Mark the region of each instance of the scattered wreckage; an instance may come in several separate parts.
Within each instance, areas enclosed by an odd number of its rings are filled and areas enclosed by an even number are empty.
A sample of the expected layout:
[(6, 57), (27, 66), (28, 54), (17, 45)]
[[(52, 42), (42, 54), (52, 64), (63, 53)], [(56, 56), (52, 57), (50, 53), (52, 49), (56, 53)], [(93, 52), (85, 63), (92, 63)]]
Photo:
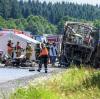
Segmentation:
[(84, 64), (95, 65), (97, 64), (96, 57), (96, 53), (100, 58), (100, 53), (98, 54), (96, 48), (97, 50), (97, 47), (99, 39), (98, 36), (99, 38), (99, 30), (95, 28), (94, 27), (89, 25), (89, 24), (77, 22), (66, 22), (64, 29), (64, 35), (63, 33), (62, 43), (60, 57), (60, 67), (61, 65), (68, 66), (71, 64), (75, 64), (77, 65)]

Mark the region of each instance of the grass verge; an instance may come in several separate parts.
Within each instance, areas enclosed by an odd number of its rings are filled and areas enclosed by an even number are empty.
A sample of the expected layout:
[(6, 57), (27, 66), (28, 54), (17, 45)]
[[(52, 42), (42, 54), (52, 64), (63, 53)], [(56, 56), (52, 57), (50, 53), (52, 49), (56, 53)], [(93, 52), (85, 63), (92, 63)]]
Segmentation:
[(31, 84), (30, 84), (26, 87), (17, 89), (14, 93), (11, 94), (10, 99), (100, 99), (100, 72), (99, 70), (95, 70), (91, 68), (77, 68), (76, 67), (69, 69), (62, 73), (55, 75), (51, 78), (49, 79), (41, 80), (41, 79), (39, 80), (35, 83), (31, 82)]

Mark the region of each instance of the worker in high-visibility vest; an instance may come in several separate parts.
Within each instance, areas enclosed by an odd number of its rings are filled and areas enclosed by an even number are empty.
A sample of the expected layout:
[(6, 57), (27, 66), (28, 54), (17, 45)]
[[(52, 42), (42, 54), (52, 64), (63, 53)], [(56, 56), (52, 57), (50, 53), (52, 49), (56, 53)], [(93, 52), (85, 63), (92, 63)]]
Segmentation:
[(45, 69), (45, 73), (47, 73), (47, 69), (48, 57), (48, 50), (44, 44), (42, 42), (41, 47), (41, 49), (39, 57), (40, 57), (40, 61), (38, 70), (36, 70), (40, 72), (41, 68), (42, 68), (42, 64), (44, 64)]
[(35, 51), (35, 56), (36, 60), (39, 60), (39, 56), (41, 48), (40, 50), (40, 44), (36, 44)]
[(21, 51), (22, 49), (20, 45), (20, 42), (17, 42), (17, 45), (15, 46), (16, 52), (16, 57), (20, 57), (21, 55)]
[(7, 51), (10, 58), (12, 58), (13, 49), (11, 40), (9, 40), (7, 46)]
[(30, 42), (28, 42), (26, 48), (26, 58), (27, 60), (31, 60), (33, 50)]

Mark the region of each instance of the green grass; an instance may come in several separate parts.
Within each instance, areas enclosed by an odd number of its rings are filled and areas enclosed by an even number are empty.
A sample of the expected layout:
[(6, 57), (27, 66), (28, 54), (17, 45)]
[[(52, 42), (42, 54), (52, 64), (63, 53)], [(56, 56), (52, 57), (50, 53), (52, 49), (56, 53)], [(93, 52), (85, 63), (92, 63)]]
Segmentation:
[(40, 81), (35, 84), (31, 84), (28, 86), (24, 88), (17, 89), (16, 92), (12, 93), (10, 97), (10, 99), (100, 99), (100, 72), (99, 70), (95, 70), (91, 68), (74, 68), (76, 67), (72, 68), (68, 70), (63, 73), (58, 74), (53, 76), (53, 77), (47, 80)]

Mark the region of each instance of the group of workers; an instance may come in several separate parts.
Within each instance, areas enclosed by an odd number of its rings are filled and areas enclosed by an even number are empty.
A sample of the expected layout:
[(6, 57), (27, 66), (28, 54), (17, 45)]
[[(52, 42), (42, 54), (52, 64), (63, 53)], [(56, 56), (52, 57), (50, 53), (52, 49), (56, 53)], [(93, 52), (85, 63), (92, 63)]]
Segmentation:
[(15, 53), (16, 55), (16, 57), (20, 57), (22, 53), (22, 51), (25, 51), (25, 56), (27, 60), (31, 60), (32, 58), (32, 56), (33, 52), (36, 56), (36, 60), (39, 60), (39, 66), (37, 71), (39, 71), (40, 73), (42, 66), (43, 63), (45, 68), (45, 73), (47, 73), (47, 67), (48, 63), (51, 63), (53, 67), (55, 64), (56, 60), (58, 51), (57, 50), (56, 43), (55, 42), (51, 43), (45, 43), (37, 44), (36, 48), (34, 49), (36, 50), (33, 49), (31, 45), (33, 45), (31, 43), (27, 43), (26, 47), (24, 50), (21, 46), (19, 41), (18, 43), (17, 41), (16, 46), (13, 46), (13, 44), (11, 40), (9, 40), (7, 45), (8, 49), (7, 48), (8, 52), (8, 55), (12, 58), (13, 58)]
[(8, 56), (13, 59), (14, 58), (14, 54), (17, 56), (15, 57), (20, 57), (22, 53), (22, 51), (26, 51), (26, 55), (25, 55), (27, 60), (28, 58), (30, 61), (32, 54), (33, 50), (31, 46), (31, 43), (29, 42), (27, 42), (26, 49), (23, 49), (20, 44), (20, 42), (17, 42), (15, 46), (13, 46), (13, 44), (11, 40), (9, 40), (7, 46), (7, 48)]

